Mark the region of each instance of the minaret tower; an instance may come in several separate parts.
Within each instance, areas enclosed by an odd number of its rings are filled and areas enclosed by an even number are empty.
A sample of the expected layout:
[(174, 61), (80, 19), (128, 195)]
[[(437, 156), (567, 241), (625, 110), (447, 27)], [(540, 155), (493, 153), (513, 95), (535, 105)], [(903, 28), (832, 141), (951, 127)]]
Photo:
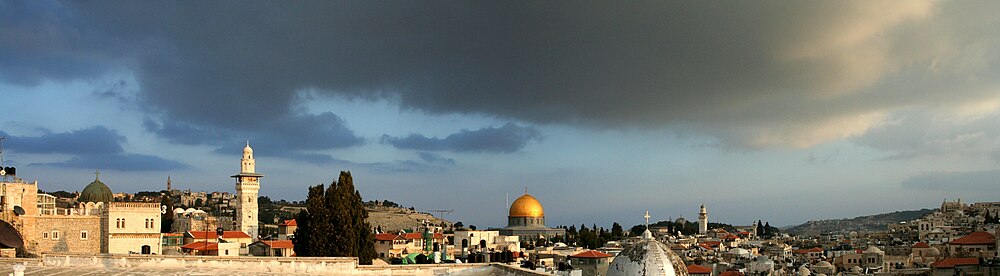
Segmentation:
[(708, 221), (707, 210), (703, 203), (700, 208), (699, 217), (699, 234), (707, 234), (708, 230)]
[(258, 234), (258, 209), (259, 179), (264, 175), (255, 173), (255, 162), (252, 149), (248, 140), (246, 146), (243, 151), (243, 156), (241, 160), (241, 168), (240, 173), (232, 176), (236, 181), (236, 197), (238, 200), (236, 208), (236, 223), (241, 231), (246, 233), (257, 240)]

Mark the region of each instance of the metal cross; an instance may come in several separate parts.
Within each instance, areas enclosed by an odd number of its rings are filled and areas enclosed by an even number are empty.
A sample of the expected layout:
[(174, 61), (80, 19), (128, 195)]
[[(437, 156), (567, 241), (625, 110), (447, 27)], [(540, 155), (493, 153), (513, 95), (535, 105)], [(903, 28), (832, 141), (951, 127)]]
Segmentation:
[(646, 226), (648, 229), (649, 219), (651, 216), (650, 217), (649, 213), (647, 208), (645, 214), (643, 217), (645, 218)]
[(97, 177), (94, 177), (99, 179), (99, 174), (100, 174), (99, 170), (95, 170), (95, 176)]

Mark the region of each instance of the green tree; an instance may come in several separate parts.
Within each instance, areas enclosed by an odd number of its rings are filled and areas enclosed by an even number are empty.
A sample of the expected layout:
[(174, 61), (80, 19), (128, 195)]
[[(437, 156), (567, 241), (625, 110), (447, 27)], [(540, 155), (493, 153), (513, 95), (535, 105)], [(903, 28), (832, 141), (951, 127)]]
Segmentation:
[(374, 249), (374, 235), (371, 230), (371, 226), (364, 220), (369, 216), (364, 208), (360, 193), (354, 188), (352, 175), (348, 172), (341, 172), (339, 179), (324, 189), (324, 185), (320, 184), (309, 188), (306, 204), (307, 210), (299, 213), (297, 220), (299, 227), (293, 240), (293, 245), (298, 256), (315, 256), (358, 257), (361, 264), (370, 264), (376, 256)]
[(612, 239), (616, 240), (620, 239), (624, 236), (624, 232), (623, 228), (618, 222), (614, 222), (612, 226), (611, 233), (611, 235)]

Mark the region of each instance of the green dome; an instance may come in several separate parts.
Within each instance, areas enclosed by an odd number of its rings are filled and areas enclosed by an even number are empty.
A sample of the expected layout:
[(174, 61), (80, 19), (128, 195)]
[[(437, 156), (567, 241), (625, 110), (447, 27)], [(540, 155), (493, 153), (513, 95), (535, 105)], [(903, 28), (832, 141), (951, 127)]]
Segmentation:
[(81, 193), (78, 202), (100, 202), (109, 203), (113, 201), (113, 196), (112, 192), (109, 187), (99, 180), (99, 177), (95, 177), (95, 180), (86, 186)]

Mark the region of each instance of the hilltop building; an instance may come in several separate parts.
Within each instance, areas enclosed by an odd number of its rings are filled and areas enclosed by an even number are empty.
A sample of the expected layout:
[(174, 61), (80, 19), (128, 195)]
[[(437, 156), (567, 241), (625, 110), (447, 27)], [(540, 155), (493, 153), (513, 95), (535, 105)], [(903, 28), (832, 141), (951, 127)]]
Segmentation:
[(565, 229), (555, 228), (550, 228), (545, 225), (545, 220), (544, 211), (539, 201), (531, 195), (525, 193), (511, 204), (508, 217), (508, 226), (499, 230), (500, 235), (509, 236), (518, 236), (520, 241), (534, 241), (542, 239), (546, 240), (557, 236), (561, 236), (565, 235)]
[(241, 160), (241, 168), (240, 173), (230, 176), (236, 179), (235, 189), (237, 194), (236, 223), (240, 231), (248, 234), (256, 240), (258, 236), (258, 227), (259, 223), (258, 216), (258, 196), (260, 188), (259, 179), (264, 176), (255, 172), (255, 162), (252, 149), (247, 141), (246, 147), (243, 150), (243, 156)]

